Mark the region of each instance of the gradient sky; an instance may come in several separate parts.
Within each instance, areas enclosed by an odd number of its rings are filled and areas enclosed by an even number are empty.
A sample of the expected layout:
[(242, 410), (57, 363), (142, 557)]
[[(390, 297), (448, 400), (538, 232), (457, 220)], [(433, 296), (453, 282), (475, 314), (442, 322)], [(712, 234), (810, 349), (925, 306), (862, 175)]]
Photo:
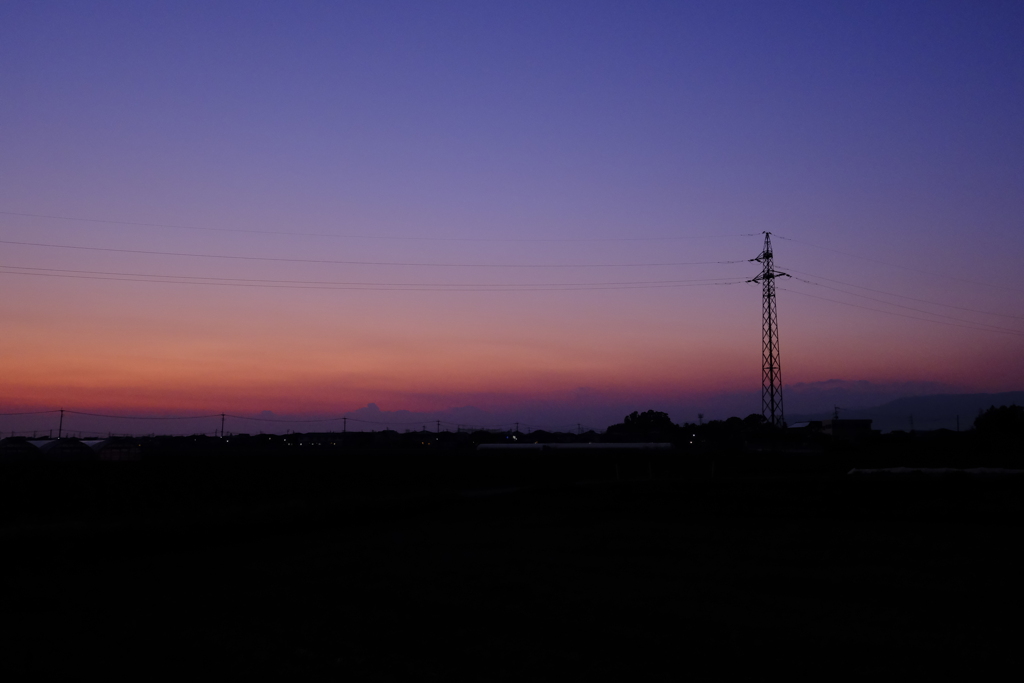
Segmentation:
[[(340, 414), (373, 402), (387, 410), (434, 411), (469, 405), (510, 416), (523, 406), (627, 405), (639, 410), (760, 388), (760, 289), (752, 284), (707, 285), (700, 279), (736, 282), (757, 274), (757, 263), (652, 266), (635, 264), (741, 261), (758, 255), (764, 230), (774, 232), (777, 267), (805, 279), (782, 282), (779, 300), (783, 376), (788, 386), (835, 380), (926, 384), (962, 392), (1024, 389), (1024, 5), (1018, 2), (589, 2), (144, 3), (10, 2), (0, 5), (0, 371), (0, 409), (67, 408), (132, 413)], [(301, 260), (268, 261), (43, 247), (17, 243)], [(237, 278), (268, 287), (181, 284), (181, 278)], [(135, 275), (175, 276), (176, 282), (139, 282)]]

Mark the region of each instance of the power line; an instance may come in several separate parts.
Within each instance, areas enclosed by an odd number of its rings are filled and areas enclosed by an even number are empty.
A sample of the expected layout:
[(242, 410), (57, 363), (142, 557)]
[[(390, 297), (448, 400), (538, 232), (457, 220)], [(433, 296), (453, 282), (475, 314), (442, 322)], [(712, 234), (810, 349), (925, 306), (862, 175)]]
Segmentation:
[(153, 279), (141, 278), (80, 275), (38, 272), (13, 272), (0, 270), (0, 274), (12, 275), (126, 282), (140, 282), (158, 284), (197, 285), (231, 287), (307, 290), (360, 291), (444, 292), (547, 292), (621, 290), (694, 287), (742, 284), (745, 280), (695, 282), (663, 283), (601, 286), (589, 285), (569, 286), (497, 285), (470, 286), (448, 285), (420, 286), (391, 285), (341, 286), (280, 285), (234, 282), (209, 282)]
[(404, 421), (396, 420), (371, 420), (353, 417), (348, 415), (310, 419), (253, 417), (229, 414), (225, 414), (226, 417), (251, 421), (281, 423), (314, 423), (348, 421), (366, 424), (388, 425), (422, 425), (432, 422), (439, 422), (444, 425), (455, 426), (474, 426), (450, 421), (423, 418), (419, 420)]
[(1013, 319), (1024, 320), (1024, 316), (1020, 316), (976, 309), (931, 301), (862, 286), (849, 283), (818, 275), (795, 270), (787, 267), (790, 272), (804, 275), (851, 287), (889, 296), (896, 297), (927, 304), (937, 306), (970, 312)]
[(345, 420), (368, 424), (397, 425), (423, 424), (424, 420), (406, 421), (377, 421), (355, 418), (345, 415), (341, 416), (312, 419), (269, 418), (244, 416), (229, 414), (224, 414), (230, 418), (252, 421), (282, 423), (311, 423), (334, 422)]
[(798, 281), (831, 290), (883, 304), (934, 316), (982, 327), (997, 331), (1024, 334), (1024, 332), (996, 326), (946, 315), (882, 300), (853, 292), (848, 292), (844, 290), (801, 278), (794, 278)]
[[(215, 414), (170, 416), (126, 415), (104, 414), (64, 409), (64, 413), (69, 414), (109, 419), (142, 420), (140, 421), (157, 420), (188, 420), (213, 419), (225, 417), (234, 419), (264, 422), (287, 423), (313, 423), (332, 422), (345, 420), (368, 424), (392, 425), (401, 425), (422, 424), (423, 420), (407, 421), (378, 421), (368, 420), (346, 416), (308, 419), (274, 418), (254, 417), (231, 414)], [(58, 408), (53, 410), (10, 413), (0, 413), (0, 416), (9, 416), (55, 414), (61, 412)], [(443, 421), (444, 424), (456, 424)]]
[(525, 283), (431, 283), (427, 282), (395, 283), (348, 281), (282, 280), (259, 278), (234, 278), (211, 276), (170, 275), (165, 274), (49, 268), (26, 266), (15, 266), (0, 264), (0, 268), (26, 272), (26, 274), (38, 274), (53, 273), (83, 275), (110, 276), (129, 278), (141, 278), (137, 281), (173, 282), (180, 280), (186, 283), (209, 284), (216, 282), (251, 284), (269, 284), (285, 286), (310, 285), (420, 287), (456, 288), (461, 287), (507, 287), (514, 288), (537, 287), (571, 287), (649, 285), (674, 284), (696, 282), (712, 283), (733, 278), (704, 278), (671, 280), (599, 282)]
[(879, 309), (834, 299), (823, 297), (792, 289), (787, 289), (779, 287), (780, 290), (789, 292), (803, 296), (839, 304), (911, 319), (918, 320), (944, 325), (969, 329), (977, 331), (996, 332), (1010, 334), (1017, 336), (1024, 336), (1024, 332), (995, 328), (981, 327), (975, 324), (967, 325), (919, 317), (896, 312)]
[(32, 415), (55, 414), (61, 411), (58, 409), (54, 409), (52, 410), (34, 411), (22, 412), (18, 412), (0, 413), (0, 416), (15, 416)]
[(904, 265), (891, 263), (827, 247), (824, 247), (801, 240), (775, 235), (781, 239), (801, 244), (825, 251), (830, 251), (838, 254), (871, 262), (887, 266), (929, 275), (947, 280), (953, 280), (966, 283), (1010, 291), (1024, 293), (1024, 290), (1010, 287), (966, 279), (953, 276), (948, 273), (940, 273), (916, 268)]
[(494, 242), (501, 243), (522, 242), (526, 243), (537, 242), (641, 242), (678, 241), (692, 239), (709, 239), (754, 236), (754, 234), (694, 235), (662, 237), (558, 238), (510, 238), (393, 236), (305, 232), (278, 230), (261, 230), (242, 228), (203, 227), (172, 224), (111, 220), (6, 211), (0, 211), (0, 215), (41, 218), (76, 222), (199, 231), (269, 235), (400, 241), (476, 242)]
[(622, 264), (486, 264), (360, 261), (250, 256), (126, 249), (72, 245), (64, 245), (6, 240), (0, 240), (2, 244), (100, 252), (197, 258), (239, 260), (246, 261), (346, 265), (359, 265), (452, 268), (528, 268), (532, 269), (567, 268), (619, 268), (729, 264), (744, 263), (748, 260), (734, 260), (691, 262), (673, 262)]
[[(66, 410), (62, 411), (67, 414), (71, 414), (94, 417), (118, 419), (145, 420), (179, 420), (204, 419), (220, 417), (220, 414), (213, 414), (189, 416), (144, 416), (122, 415), (100, 414), (70, 410)], [(48, 411), (51, 412), (59, 412), (57, 411)]]
[[(193, 415), (167, 416), (111, 414), (106, 414), (64, 409), (65, 414), (111, 419), (140, 420), (191, 420), (225, 418), (259, 422), (299, 424), (310, 424), (330, 422), (347, 421), (365, 424), (389, 426), (424, 425), (428, 423), (439, 423), (448, 427), (465, 428), (478, 430), (509, 429), (514, 423), (535, 431), (544, 427), (539, 425), (533, 425), (521, 422), (517, 423), (509, 422), (489, 426), (448, 420), (427, 419), (411, 420), (371, 420), (347, 415), (316, 418), (282, 418), (258, 417), (224, 413)], [(63, 412), (59, 409), (37, 411), (0, 413), (0, 416), (12, 416), (54, 414)], [(563, 427), (549, 427), (549, 429), (558, 430)], [(573, 431), (568, 426), (563, 431)]]

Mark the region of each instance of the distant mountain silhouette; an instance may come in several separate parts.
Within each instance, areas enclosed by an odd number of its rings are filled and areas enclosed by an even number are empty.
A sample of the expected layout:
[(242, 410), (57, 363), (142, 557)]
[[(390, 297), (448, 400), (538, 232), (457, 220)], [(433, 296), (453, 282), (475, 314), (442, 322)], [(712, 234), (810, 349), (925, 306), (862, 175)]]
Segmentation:
[[(992, 406), (1017, 404), (1024, 405), (1024, 391), (999, 393), (945, 394), (899, 398), (872, 408), (860, 409), (840, 409), (840, 417), (852, 419), (870, 419), (874, 421), (873, 428), (887, 432), (897, 430), (910, 431), (912, 422), (914, 430), (956, 429), (958, 415), (961, 430), (969, 429), (980, 412)], [(787, 415), (787, 421), (791, 424), (809, 420), (830, 419), (832, 411)]]
[(831, 408), (836, 405), (849, 409), (868, 409), (881, 406), (900, 398), (956, 394), (963, 390), (959, 387), (933, 382), (877, 382), (862, 380), (849, 380), (831, 379), (823, 381), (788, 385), (784, 387), (785, 406), (788, 413), (808, 413)]

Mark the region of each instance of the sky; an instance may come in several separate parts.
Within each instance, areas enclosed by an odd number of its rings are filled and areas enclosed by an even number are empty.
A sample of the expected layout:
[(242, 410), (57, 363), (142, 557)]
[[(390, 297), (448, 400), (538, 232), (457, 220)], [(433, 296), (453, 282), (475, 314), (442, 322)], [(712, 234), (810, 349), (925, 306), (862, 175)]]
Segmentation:
[[(553, 426), (616, 419), (623, 410), (665, 409), (678, 421), (756, 412), (760, 409), (761, 290), (752, 283), (766, 230), (772, 233), (776, 267), (794, 276), (778, 283), (782, 378), (793, 401), (824, 386), (866, 387), (864, 401), (912, 393), (1013, 391), (1024, 388), (1024, 6), (1016, 2), (589, 2), (142, 3), (6, 2), (0, 11), (0, 413), (57, 409), (117, 415), (231, 415), (290, 419), (397, 411)], [(0, 416), (0, 432), (39, 428), (53, 417)], [(282, 431), (297, 425), (250, 422), (245, 430)], [(120, 422), (78, 422), (120, 431)]]

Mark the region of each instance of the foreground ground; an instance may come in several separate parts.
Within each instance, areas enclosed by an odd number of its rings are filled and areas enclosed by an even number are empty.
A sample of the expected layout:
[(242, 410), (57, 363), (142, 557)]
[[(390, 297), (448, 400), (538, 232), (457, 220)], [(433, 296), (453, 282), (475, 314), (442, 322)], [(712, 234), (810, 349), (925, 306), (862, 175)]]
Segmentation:
[(306, 473), (319, 481), (262, 497), (258, 477), (249, 477), (248, 495), (219, 498), (215, 489), (192, 501), (185, 490), (153, 507), (137, 503), (76, 515), (73, 507), (50, 516), (9, 516), (1, 532), (0, 673), (9, 675), (102, 673), (140, 677), (199, 675), (238, 680), (270, 675), (291, 680), (444, 680), (456, 675), (482, 680), (562, 679), (597, 675), (668, 680), (699, 671), (777, 669), (826, 675), (841, 671), (909, 674), (929, 670), (975, 672), (1011, 660), (1020, 645), (1019, 615), (1024, 604), (1020, 545), (1024, 484), (1020, 478), (808, 476), (607, 480), (492, 489), (352, 487), (325, 494), (324, 473)]

